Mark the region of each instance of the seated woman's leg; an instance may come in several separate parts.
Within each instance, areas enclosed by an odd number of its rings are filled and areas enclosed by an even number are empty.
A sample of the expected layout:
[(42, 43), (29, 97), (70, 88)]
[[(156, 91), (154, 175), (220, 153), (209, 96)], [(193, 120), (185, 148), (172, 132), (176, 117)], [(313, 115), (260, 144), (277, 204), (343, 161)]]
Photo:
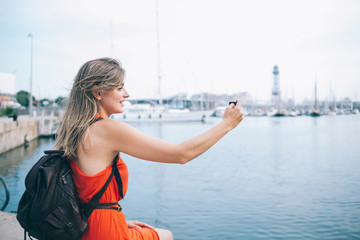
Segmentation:
[(160, 238), (160, 240), (173, 240), (173, 236), (171, 231), (165, 229), (155, 228), (155, 229), (158, 234)]

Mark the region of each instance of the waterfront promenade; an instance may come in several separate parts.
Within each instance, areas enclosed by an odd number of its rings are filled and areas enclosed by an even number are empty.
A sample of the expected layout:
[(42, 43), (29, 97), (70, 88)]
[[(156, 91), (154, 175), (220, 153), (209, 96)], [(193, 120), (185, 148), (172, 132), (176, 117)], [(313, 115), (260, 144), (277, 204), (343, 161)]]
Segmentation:
[(24, 231), (23, 229), (18, 222), (15, 214), (0, 211), (0, 239), (12, 240), (16, 240), (23, 239), (24, 237)]

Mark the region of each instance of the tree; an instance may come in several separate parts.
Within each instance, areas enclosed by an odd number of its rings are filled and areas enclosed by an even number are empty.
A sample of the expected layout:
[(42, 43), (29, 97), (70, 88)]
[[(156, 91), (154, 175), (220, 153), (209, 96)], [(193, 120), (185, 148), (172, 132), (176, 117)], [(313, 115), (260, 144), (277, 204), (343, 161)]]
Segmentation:
[(45, 107), (51, 105), (51, 101), (49, 99), (45, 98), (41, 100), (40, 101), (40, 106), (44, 107), (45, 105)]
[(16, 99), (18, 103), (22, 106), (28, 107), (29, 105), (29, 93), (25, 91), (19, 91), (16, 95)]
[(63, 97), (59, 96), (60, 97), (56, 98), (55, 102), (57, 105), (62, 107), (66, 105), (66, 101), (67, 99)]
[(1, 114), (0, 115), (10, 115), (14, 113), (14, 109), (8, 106), (5, 108), (1, 109)]
[[(26, 91), (22, 91), (24, 90), (20, 91), (16, 94), (16, 99), (18, 103), (22, 106), (27, 107), (29, 106), (29, 93)], [(32, 100), (33, 102), (37, 100), (32, 95)]]

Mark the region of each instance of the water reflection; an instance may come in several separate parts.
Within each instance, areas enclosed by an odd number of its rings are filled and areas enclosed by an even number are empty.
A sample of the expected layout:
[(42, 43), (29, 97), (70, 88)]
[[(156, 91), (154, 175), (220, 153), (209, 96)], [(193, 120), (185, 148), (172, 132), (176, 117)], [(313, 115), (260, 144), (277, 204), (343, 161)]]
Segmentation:
[(40, 142), (44, 140), (42, 139), (37, 139), (30, 142), (29, 142), (27, 146), (23, 145), (11, 150), (4, 153), (0, 154), (0, 175), (4, 177), (8, 176), (10, 174), (14, 174), (13, 170), (25, 160), (33, 157), (36, 149), (41, 144)]
[[(129, 185), (128, 192), (122, 204), (125, 216), (130, 220), (136, 219), (158, 227), (171, 229), (176, 240), (189, 239), (225, 239), (229, 240), (248, 239), (360, 239), (360, 187), (359, 160), (360, 125), (358, 116), (346, 116), (311, 118), (306, 116), (297, 118), (246, 118), (240, 126), (221, 140), (210, 150), (186, 165), (164, 164), (139, 160), (125, 154), (121, 154), (129, 169)], [(18, 148), (18, 153), (9, 152), (0, 156), (1, 169), (11, 184), (12, 193), (22, 194), (24, 187), (24, 178), (26, 174), (45, 149), (51, 149), (54, 142), (49, 140), (44, 145), (40, 145), (40, 138), (36, 150), (31, 144), (28, 149)], [(208, 124), (161, 123), (157, 124), (139, 124), (133, 125), (144, 133), (176, 143), (181, 142), (210, 128)], [(16, 205), (20, 197), (15, 194), (9, 202), (14, 204), (4, 211), (16, 210)], [(35, 152), (29, 153), (31, 147)], [(11, 178), (13, 170), (15, 178)]]

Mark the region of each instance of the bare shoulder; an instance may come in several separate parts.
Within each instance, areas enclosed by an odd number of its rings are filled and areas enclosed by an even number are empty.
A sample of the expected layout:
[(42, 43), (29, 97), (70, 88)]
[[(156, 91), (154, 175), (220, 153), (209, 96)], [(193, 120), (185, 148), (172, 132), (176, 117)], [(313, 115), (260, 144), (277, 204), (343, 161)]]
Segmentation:
[(99, 121), (94, 124), (94, 128), (97, 130), (104, 132), (108, 132), (119, 131), (127, 129), (132, 128), (129, 124), (115, 120), (111, 119), (104, 119), (100, 121)]
[(111, 119), (103, 119), (103, 120), (96, 122), (93, 127), (93, 131), (95, 135), (99, 137), (104, 138), (107, 140), (114, 140), (118, 141), (124, 137), (124, 136), (128, 136), (136, 132), (135, 128), (130, 125), (126, 123)]

